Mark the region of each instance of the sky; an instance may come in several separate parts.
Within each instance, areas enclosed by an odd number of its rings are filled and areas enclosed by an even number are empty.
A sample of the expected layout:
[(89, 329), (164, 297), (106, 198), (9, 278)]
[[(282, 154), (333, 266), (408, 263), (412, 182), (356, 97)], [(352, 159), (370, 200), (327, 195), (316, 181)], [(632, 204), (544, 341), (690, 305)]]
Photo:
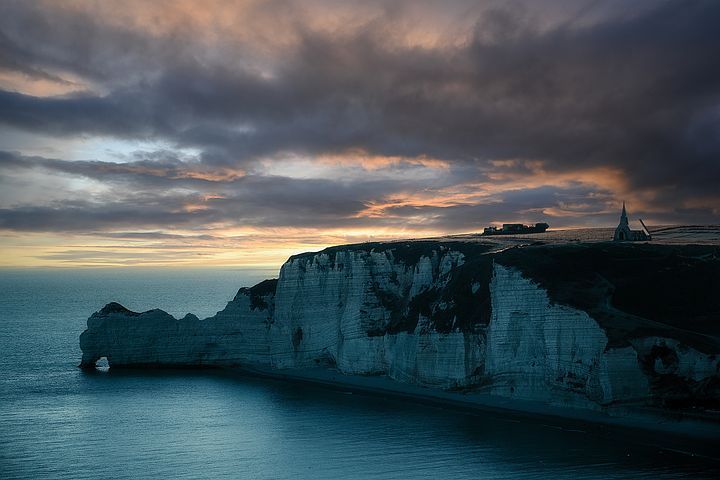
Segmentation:
[(720, 2), (713, 0), (362, 1), (80, 1), (0, 1), (0, 266), (279, 266), (287, 256), (335, 244), (475, 232), (490, 224), (545, 221), (553, 228), (615, 227), (623, 200), (632, 216), (650, 225), (720, 224)]

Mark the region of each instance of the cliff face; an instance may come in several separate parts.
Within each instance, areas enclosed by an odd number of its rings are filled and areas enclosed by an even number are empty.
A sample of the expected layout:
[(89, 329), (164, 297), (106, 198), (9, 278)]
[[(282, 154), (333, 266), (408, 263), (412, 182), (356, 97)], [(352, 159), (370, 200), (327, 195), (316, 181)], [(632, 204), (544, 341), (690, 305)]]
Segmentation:
[(514, 396), (551, 402), (570, 402), (588, 407), (624, 400), (638, 399), (649, 395), (648, 380), (641, 370), (636, 351), (631, 348), (608, 348), (608, 339), (601, 326), (585, 312), (568, 306), (552, 303), (546, 291), (522, 276), (521, 271), (496, 264), (491, 285), (493, 314), (487, 337), (488, 350), (485, 359), (485, 373), (493, 393), (505, 396)]
[[(558, 247), (550, 252), (530, 247), (492, 254), (488, 245), (456, 242), (409, 242), (338, 247), (290, 258), (280, 270), (279, 279), (241, 290), (218, 315), (201, 321), (190, 314), (179, 321), (158, 309), (138, 314), (112, 303), (91, 316), (81, 338), (84, 366), (91, 366), (104, 355), (112, 366), (163, 365), (263, 365), (277, 368), (331, 366), (346, 374), (386, 375), (398, 381), (446, 389), (476, 390), (497, 395), (595, 409), (615, 403), (648, 404), (667, 406), (710, 406), (720, 403), (720, 343), (717, 334), (719, 309), (709, 300), (704, 310), (693, 307), (686, 319), (645, 318), (635, 313), (667, 310), (660, 305), (638, 310), (628, 298), (646, 292), (641, 282), (624, 284), (597, 268), (574, 262), (584, 275), (568, 285), (566, 277), (554, 271), (557, 261), (544, 266), (537, 256), (565, 257), (599, 255), (603, 266), (624, 259), (630, 247), (607, 247), (578, 252), (571, 247)], [(678, 253), (677, 248), (648, 256), (644, 275), (651, 277), (660, 257), (663, 270), (670, 261), (679, 277), (700, 258), (705, 272), (696, 282), (720, 289), (720, 256), (714, 247)], [(617, 308), (615, 297), (633, 305), (632, 313)]]
[(269, 331), (272, 322), (276, 281), (268, 280), (251, 288), (242, 288), (226, 308), (210, 319), (201, 320), (190, 314), (179, 320), (161, 310), (152, 310), (142, 313), (131, 312), (117, 303), (109, 304), (88, 319), (87, 328), (80, 336), (80, 346), (83, 352), (82, 366), (93, 366), (100, 357), (107, 356), (110, 366), (199, 366), (234, 365), (245, 362), (263, 363), (269, 361), (271, 345)]
[(292, 258), (281, 269), (276, 299), (274, 334), (278, 340), (273, 365), (280, 367), (298, 367), (315, 365), (319, 359), (336, 365), (342, 373), (361, 374), (386, 374), (395, 379), (444, 387), (467, 383), (480, 359), (483, 343), (480, 334), (456, 330), (440, 333), (429, 317), (413, 309), (413, 301), (423, 292), (445, 289), (454, 270), (464, 263), (464, 253), (442, 248), (430, 248), (427, 253), (408, 264), (398, 257), (398, 251), (342, 251)]

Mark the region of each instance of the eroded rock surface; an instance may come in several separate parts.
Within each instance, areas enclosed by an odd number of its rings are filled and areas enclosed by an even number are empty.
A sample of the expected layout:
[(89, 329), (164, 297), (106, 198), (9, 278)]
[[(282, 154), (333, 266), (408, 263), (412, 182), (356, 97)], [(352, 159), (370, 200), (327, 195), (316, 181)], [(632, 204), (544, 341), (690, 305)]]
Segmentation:
[[(279, 278), (241, 289), (221, 312), (202, 321), (190, 314), (179, 320), (158, 309), (136, 314), (113, 302), (91, 316), (80, 340), (84, 366), (91, 367), (103, 355), (114, 366), (270, 366), (281, 369), (332, 365), (344, 374), (388, 376), (398, 381), (438, 388), (485, 392), (495, 395), (593, 409), (619, 404), (715, 408), (720, 404), (720, 302), (720, 257), (717, 246), (615, 246), (611, 244), (521, 247), (494, 253), (483, 243), (426, 241), (354, 245), (291, 257), (281, 268)], [(696, 287), (714, 294), (684, 309), (677, 302), (695, 301), (695, 297), (656, 297), (646, 283), (661, 280), (660, 292), (669, 292), (671, 278), (682, 279), (681, 293)], [(624, 276), (621, 265), (632, 264), (632, 273)], [(653, 300), (654, 305), (642, 305), (643, 298)], [(666, 274), (669, 267), (677, 277)]]

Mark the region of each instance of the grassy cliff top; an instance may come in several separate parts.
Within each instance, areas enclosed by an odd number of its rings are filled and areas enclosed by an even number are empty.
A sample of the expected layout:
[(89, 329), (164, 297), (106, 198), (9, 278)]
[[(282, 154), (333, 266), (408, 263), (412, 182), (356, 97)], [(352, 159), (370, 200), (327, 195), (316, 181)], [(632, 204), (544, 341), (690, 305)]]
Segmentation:
[(341, 252), (391, 253), (394, 259), (407, 265), (415, 265), (421, 257), (432, 257), (433, 253), (445, 250), (452, 250), (459, 251), (466, 255), (478, 255), (490, 251), (496, 245), (486, 242), (470, 242), (459, 240), (440, 240), (431, 239), (427, 240), (409, 240), (386, 242), (369, 242), (328, 247), (318, 252), (307, 252), (291, 256), (288, 261), (310, 259), (318, 255), (325, 254), (331, 256)]

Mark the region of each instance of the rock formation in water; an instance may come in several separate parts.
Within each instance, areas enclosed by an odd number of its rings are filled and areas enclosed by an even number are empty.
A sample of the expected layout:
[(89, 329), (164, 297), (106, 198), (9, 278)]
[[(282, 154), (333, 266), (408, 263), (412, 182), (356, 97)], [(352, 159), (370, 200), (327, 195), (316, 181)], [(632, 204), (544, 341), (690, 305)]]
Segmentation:
[(397, 381), (437, 388), (484, 392), (500, 396), (595, 409), (617, 404), (662, 406), (667, 408), (716, 407), (720, 406), (720, 248), (713, 246), (618, 245), (609, 243), (523, 246), (493, 253), (489, 244), (455, 241), (416, 241), (343, 246), (291, 257), (281, 268), (279, 278), (241, 289), (222, 311), (203, 321), (190, 314), (179, 320), (158, 309), (136, 314), (113, 302), (91, 316), (80, 340), (83, 366), (92, 367), (101, 356), (112, 366), (271, 366), (279, 369), (330, 366), (347, 375), (385, 375)]

